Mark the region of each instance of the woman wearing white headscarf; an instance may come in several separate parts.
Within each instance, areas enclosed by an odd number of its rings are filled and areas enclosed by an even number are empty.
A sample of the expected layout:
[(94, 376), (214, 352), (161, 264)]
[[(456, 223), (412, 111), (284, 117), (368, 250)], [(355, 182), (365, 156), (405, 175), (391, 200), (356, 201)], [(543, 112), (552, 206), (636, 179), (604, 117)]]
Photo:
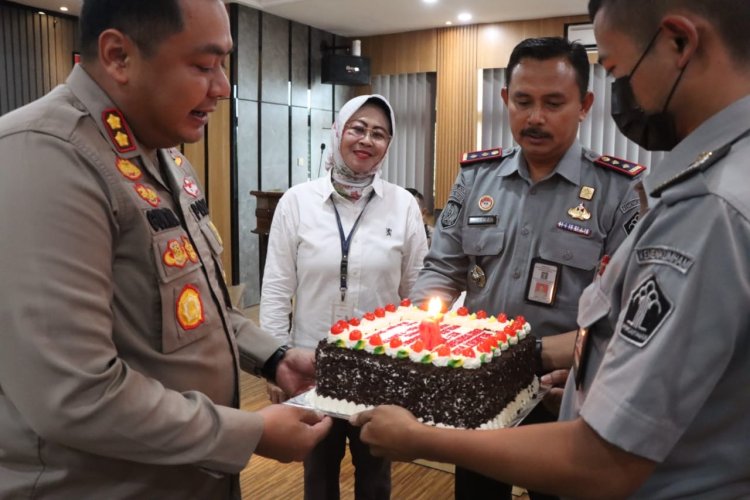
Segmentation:
[[(261, 295), (260, 322), (265, 330), (293, 346), (314, 349), (336, 320), (362, 316), (367, 312), (391, 303), (396, 305), (408, 295), (417, 277), (427, 246), (420, 210), (412, 195), (402, 188), (382, 179), (379, 172), (395, 132), (395, 117), (388, 101), (380, 95), (367, 95), (352, 99), (343, 106), (332, 128), (332, 151), (326, 162), (328, 174), (316, 180), (290, 188), (279, 201), (271, 227)], [(359, 431), (345, 421), (337, 419), (329, 436), (317, 446), (305, 462), (305, 499), (339, 499), (339, 469), (348, 436), (355, 470), (355, 498), (360, 499), (386, 499), (390, 497), (390, 462), (371, 456), (367, 447), (359, 441)], [(278, 393), (272, 393), (272, 399), (279, 399)], [(345, 255), (346, 269), (341, 271)]]

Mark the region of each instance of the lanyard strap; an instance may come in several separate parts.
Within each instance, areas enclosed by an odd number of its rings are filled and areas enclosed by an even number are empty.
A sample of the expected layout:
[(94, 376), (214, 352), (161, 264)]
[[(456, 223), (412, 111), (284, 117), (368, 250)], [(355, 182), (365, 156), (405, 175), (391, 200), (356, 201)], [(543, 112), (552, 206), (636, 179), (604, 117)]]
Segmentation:
[(348, 236), (345, 237), (344, 232), (339, 213), (336, 206), (333, 196), (331, 198), (337, 222), (341, 245), (341, 250), (342, 256), (340, 266), (340, 283), (341, 301), (344, 302), (347, 288), (348, 264), (348, 255), (351, 241), (359, 222), (363, 215), (368, 205), (375, 193), (374, 189), (367, 198), (365, 205), (354, 223)]

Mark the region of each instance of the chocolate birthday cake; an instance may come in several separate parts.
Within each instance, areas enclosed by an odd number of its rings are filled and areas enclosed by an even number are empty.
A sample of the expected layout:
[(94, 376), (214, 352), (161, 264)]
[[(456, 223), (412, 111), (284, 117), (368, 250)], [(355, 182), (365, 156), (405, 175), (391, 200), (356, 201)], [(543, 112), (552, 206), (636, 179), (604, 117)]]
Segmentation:
[(313, 404), (320, 409), (349, 415), (380, 404), (395, 404), (406, 408), (422, 421), (434, 425), (462, 428), (494, 428), (507, 426), (537, 393), (538, 385), (535, 370), (534, 340), (530, 333), (530, 326), (521, 316), (510, 320), (503, 314), (488, 317), (483, 310), (471, 315), (465, 308), (443, 315), (430, 313), (413, 306), (406, 299), (399, 307), (389, 305), (348, 321), (340, 321), (332, 326), (326, 338), (320, 342), (316, 350), (316, 387)]

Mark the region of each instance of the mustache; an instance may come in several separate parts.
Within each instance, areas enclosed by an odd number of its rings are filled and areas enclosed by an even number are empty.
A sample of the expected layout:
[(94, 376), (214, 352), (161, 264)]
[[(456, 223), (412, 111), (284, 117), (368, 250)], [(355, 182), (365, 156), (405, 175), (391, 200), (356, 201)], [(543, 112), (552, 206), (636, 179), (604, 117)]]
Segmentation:
[(550, 138), (553, 136), (542, 129), (535, 127), (529, 127), (522, 130), (521, 133), (522, 136), (528, 136), (534, 138)]

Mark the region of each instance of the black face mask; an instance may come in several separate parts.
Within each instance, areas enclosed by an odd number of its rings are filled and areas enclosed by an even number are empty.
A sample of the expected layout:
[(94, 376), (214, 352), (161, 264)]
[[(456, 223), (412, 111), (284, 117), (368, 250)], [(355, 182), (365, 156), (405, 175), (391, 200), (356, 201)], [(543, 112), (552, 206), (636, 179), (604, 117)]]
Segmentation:
[(672, 149), (681, 141), (677, 134), (673, 116), (667, 112), (667, 108), (686, 67), (682, 69), (669, 94), (661, 112), (647, 114), (637, 102), (630, 83), (631, 78), (655, 42), (660, 32), (659, 28), (649, 43), (633, 69), (629, 75), (617, 79), (612, 83), (611, 114), (619, 130), (629, 139), (646, 149), (651, 151), (658, 150), (667, 151)]

